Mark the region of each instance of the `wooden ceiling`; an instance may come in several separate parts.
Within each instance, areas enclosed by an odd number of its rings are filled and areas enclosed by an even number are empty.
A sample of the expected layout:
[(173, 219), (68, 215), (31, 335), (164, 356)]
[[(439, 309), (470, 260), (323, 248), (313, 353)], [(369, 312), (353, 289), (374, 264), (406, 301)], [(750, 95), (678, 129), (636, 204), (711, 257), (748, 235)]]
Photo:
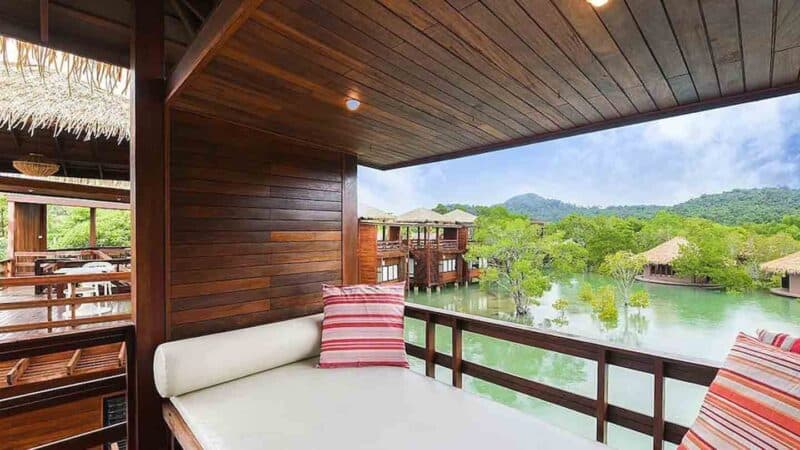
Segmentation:
[[(0, 34), (98, 60), (125, 67), (129, 67), (130, 31), (130, 19), (131, 5), (130, 0), (10, 0), (0, 2)], [(168, 68), (178, 61), (218, 0), (165, 0), (165, 46)]]
[(127, 141), (119, 144), (113, 139), (95, 139), (87, 141), (63, 130), (58, 137), (54, 137), (54, 129), (37, 129), (32, 136), (28, 130), (15, 130), (1, 129), (0, 134), (0, 172), (17, 173), (12, 165), (13, 161), (27, 156), (31, 153), (40, 154), (62, 166), (56, 175), (70, 177), (119, 180), (129, 180), (129, 145)]
[[(175, 107), (359, 154), (360, 163), (380, 168), (392, 168), (492, 150), (713, 107), (795, 92), (800, 88), (800, 0), (612, 0), (597, 9), (584, 0), (271, 0), (267, 1), (237, 1), (220, 16), (220, 7), (207, 22), (217, 24), (215, 39), (198, 39), (192, 44), (198, 56), (190, 73), (179, 65), (171, 80), (170, 103)], [(360, 98), (362, 105), (355, 113), (344, 109), (346, 97)]]

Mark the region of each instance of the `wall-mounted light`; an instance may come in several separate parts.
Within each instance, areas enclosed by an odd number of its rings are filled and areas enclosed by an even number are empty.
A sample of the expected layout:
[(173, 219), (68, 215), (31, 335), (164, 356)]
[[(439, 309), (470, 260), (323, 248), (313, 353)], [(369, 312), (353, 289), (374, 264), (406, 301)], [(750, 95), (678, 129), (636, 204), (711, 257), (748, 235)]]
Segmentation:
[(604, 6), (607, 2), (608, 4), (608, 0), (587, 0), (591, 5), (595, 7), (599, 7)]
[(360, 106), (360, 101), (356, 99), (350, 98), (345, 101), (345, 104), (348, 110), (353, 111), (357, 110)]

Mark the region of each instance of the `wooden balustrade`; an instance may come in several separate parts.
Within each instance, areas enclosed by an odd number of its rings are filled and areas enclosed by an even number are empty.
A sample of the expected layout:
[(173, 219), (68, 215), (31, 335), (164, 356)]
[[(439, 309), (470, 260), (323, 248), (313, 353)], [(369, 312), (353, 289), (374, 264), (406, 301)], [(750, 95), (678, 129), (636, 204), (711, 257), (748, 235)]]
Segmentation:
[(377, 249), (379, 252), (396, 251), (404, 251), (404, 245), (402, 241), (398, 240), (393, 240), (391, 241), (377, 241)]
[[(669, 378), (704, 386), (710, 385), (720, 367), (712, 362), (673, 356), (619, 346), (605, 342), (536, 329), (506, 322), (418, 305), (406, 304), (405, 316), (425, 321), (425, 348), (406, 342), (407, 354), (425, 360), (426, 376), (434, 377), (436, 364), (452, 370), (452, 385), (461, 388), (464, 374), (597, 418), (596, 439), (601, 442), (607, 442), (607, 423), (612, 423), (653, 437), (653, 449), (662, 450), (664, 441), (678, 444), (687, 430), (684, 426), (664, 420), (664, 379)], [(594, 399), (494, 369), (463, 359), (462, 335), (464, 331), (594, 361), (597, 365), (597, 393)], [(608, 365), (621, 367), (654, 375), (653, 401), (654, 413), (650, 416), (608, 403)], [(435, 351), (436, 324), (450, 327), (452, 331), (452, 356)]]
[(36, 260), (41, 259), (57, 260), (70, 259), (78, 261), (104, 260), (126, 258), (130, 256), (130, 249), (127, 247), (84, 247), (86, 248), (63, 249), (58, 249), (42, 251), (15, 251), (13, 261), (13, 270), (10, 275), (24, 276), (34, 274), (34, 269), (36, 264)]
[[(95, 304), (111, 302), (130, 302), (131, 298), (130, 293), (113, 294), (104, 292), (105, 295), (97, 295), (78, 297), (79, 285), (83, 283), (114, 282), (121, 283), (130, 281), (131, 272), (112, 272), (106, 273), (67, 275), (52, 275), (4, 278), (0, 280), (0, 287), (45, 287), (46, 298), (36, 298), (7, 302), (0, 302), (0, 312), (25, 309), (46, 308), (47, 312), (47, 320), (43, 322), (34, 322), (16, 323), (0, 326), (0, 333), (10, 333), (46, 329), (50, 331), (61, 328), (73, 328), (84, 325), (130, 320), (131, 316), (130, 312), (84, 317), (77, 317), (77, 307), (84, 304)], [(53, 308), (60, 306), (69, 307), (70, 319), (53, 320)]]
[[(126, 359), (132, 362), (134, 357), (134, 327), (130, 324), (88, 330), (76, 331), (0, 343), (0, 361), (14, 360), (27, 361), (39, 356), (48, 355), (68, 351), (80, 352), (85, 348), (109, 344), (121, 343), (126, 352)], [(125, 391), (128, 399), (133, 398), (133, 383), (129, 383), (127, 372), (110, 376), (101, 375), (92, 379), (83, 379), (75, 383), (53, 387), (48, 386), (39, 390), (23, 394), (0, 398), (0, 419), (65, 404), (79, 400)], [(127, 421), (65, 438), (36, 447), (43, 450), (70, 449), (85, 449), (126, 439), (129, 427), (133, 426), (135, 418), (131, 413), (133, 407), (129, 401), (128, 406)]]
[(432, 239), (424, 240), (426, 239), (409, 239), (407, 241), (410, 248), (418, 249), (429, 248), (437, 248), (444, 251), (458, 251), (459, 247), (458, 240), (452, 239), (442, 239), (438, 240)]

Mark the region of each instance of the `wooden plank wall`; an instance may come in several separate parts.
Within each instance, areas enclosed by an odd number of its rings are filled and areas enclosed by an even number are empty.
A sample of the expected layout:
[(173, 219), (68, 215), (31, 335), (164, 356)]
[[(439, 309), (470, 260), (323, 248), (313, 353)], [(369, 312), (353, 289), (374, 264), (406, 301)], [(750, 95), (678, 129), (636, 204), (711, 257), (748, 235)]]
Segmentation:
[(379, 264), (377, 256), (377, 235), (378, 225), (363, 223), (359, 225), (358, 239), (359, 239), (358, 249), (359, 283), (366, 284), (374, 284), (377, 280), (377, 268)]
[(265, 133), (212, 119), (175, 111), (171, 116), (170, 189), (170, 284), (167, 307), (170, 339), (178, 339), (287, 319), (321, 311), (321, 283), (341, 283), (344, 262), (355, 256), (355, 244), (350, 252), (342, 250), (342, 240), (357, 241), (355, 227), (343, 234), (343, 210), (355, 212), (355, 195), (349, 195), (343, 179), (354, 176), (355, 163), (352, 157), (309, 147)]
[(103, 415), (102, 396), (97, 396), (63, 404), (0, 418), (0, 450), (17, 450), (26, 449), (97, 429), (103, 427)]

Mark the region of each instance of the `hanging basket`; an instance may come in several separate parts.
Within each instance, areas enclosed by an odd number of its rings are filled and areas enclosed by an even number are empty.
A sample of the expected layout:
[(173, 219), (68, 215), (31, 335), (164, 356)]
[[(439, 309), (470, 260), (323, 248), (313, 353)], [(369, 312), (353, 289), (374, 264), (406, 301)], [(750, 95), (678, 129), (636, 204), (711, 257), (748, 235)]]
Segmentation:
[(24, 159), (13, 161), (13, 167), (21, 173), (25, 175), (32, 176), (44, 177), (53, 175), (59, 171), (60, 167), (59, 165), (48, 161), (40, 154), (31, 153), (29, 156)]

